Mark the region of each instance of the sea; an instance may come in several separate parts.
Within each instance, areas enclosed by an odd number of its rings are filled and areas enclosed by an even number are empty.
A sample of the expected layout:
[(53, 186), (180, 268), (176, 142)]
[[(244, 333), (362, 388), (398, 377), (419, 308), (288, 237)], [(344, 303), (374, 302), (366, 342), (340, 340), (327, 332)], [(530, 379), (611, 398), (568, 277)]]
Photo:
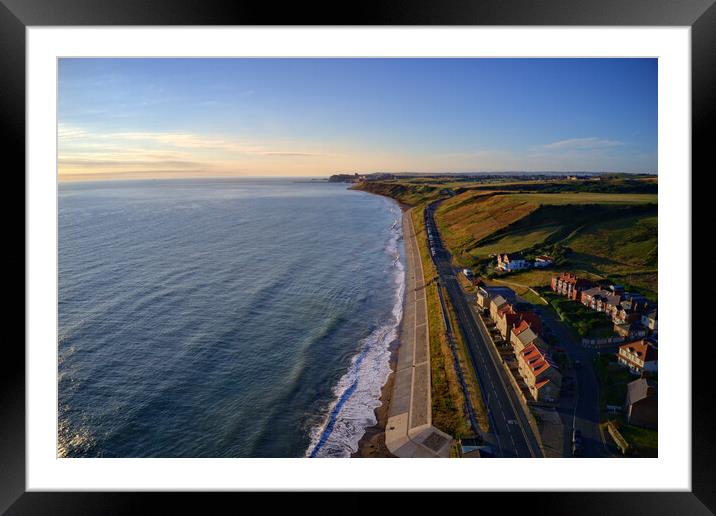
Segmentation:
[(396, 341), (404, 291), (404, 257), (400, 207), (390, 199), (348, 189), (348, 185), (307, 179), (218, 179), (64, 182), (58, 186), (58, 457), (350, 457), (367, 428), (375, 424), (381, 391), (390, 373), (390, 352)]

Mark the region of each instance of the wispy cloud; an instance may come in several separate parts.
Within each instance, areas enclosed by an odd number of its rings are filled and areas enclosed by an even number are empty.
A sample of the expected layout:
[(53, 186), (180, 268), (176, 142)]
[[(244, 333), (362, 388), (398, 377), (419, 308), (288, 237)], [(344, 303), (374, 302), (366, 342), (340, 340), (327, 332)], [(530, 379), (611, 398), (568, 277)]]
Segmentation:
[(584, 138), (576, 138), (561, 140), (546, 144), (534, 146), (532, 149), (538, 151), (564, 151), (601, 149), (615, 147), (623, 145), (621, 141), (605, 139), (596, 137), (588, 137)]
[(128, 143), (140, 147), (144, 146), (161, 147), (177, 150), (206, 150), (223, 151), (229, 153), (262, 156), (296, 157), (325, 155), (323, 153), (302, 151), (276, 148), (281, 142), (262, 143), (250, 142), (228, 137), (178, 132), (124, 132), (92, 133), (81, 128), (60, 125), (58, 132), (61, 148), (63, 143), (79, 143), (87, 147), (112, 149), (126, 148)]
[[(218, 172), (229, 170), (237, 170), (250, 162), (257, 166), (263, 163), (267, 168), (277, 170), (290, 169), (293, 164), (304, 163), (304, 167), (328, 159), (333, 159), (340, 155), (332, 152), (326, 152), (314, 143), (272, 141), (260, 142), (243, 140), (233, 136), (200, 134), (188, 132), (168, 132), (134, 131), (111, 132), (91, 131), (81, 127), (61, 124), (58, 128), (59, 152), (59, 169), (61, 175), (106, 173), (121, 174), (156, 170), (165, 173), (172, 170), (181, 173), (188, 170), (198, 170)], [(302, 158), (316, 158), (307, 162)]]
[(167, 169), (183, 169), (196, 168), (199, 163), (191, 161), (173, 160), (143, 160), (139, 159), (133, 160), (103, 159), (91, 159), (65, 158), (61, 160), (62, 166), (77, 169), (109, 169), (148, 168), (150, 167), (155, 168), (159, 167)]
[(311, 157), (325, 155), (323, 154), (314, 153), (300, 152), (265, 152), (261, 155), (268, 156), (291, 157)]

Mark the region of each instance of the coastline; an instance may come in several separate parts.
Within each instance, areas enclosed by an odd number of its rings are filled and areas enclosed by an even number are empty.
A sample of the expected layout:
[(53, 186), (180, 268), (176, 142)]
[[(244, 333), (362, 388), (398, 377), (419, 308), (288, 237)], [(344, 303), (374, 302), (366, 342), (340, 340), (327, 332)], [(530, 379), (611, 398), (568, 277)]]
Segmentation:
[[(397, 337), (390, 347), (390, 367), (391, 371), (386, 382), (382, 387), (380, 399), (381, 405), (375, 409), (376, 424), (365, 429), (365, 433), (359, 441), (357, 451), (351, 454), (351, 458), (377, 458), (396, 457), (387, 448), (385, 442), (385, 429), (388, 417), (395, 378), (395, 372), (397, 364), (398, 352), (400, 348), (403, 331), (403, 320), (401, 319), (398, 329)], [(399, 204), (402, 216), (412, 207), (388, 197)], [(405, 273), (409, 274), (407, 259)], [(405, 296), (402, 304), (405, 305)]]

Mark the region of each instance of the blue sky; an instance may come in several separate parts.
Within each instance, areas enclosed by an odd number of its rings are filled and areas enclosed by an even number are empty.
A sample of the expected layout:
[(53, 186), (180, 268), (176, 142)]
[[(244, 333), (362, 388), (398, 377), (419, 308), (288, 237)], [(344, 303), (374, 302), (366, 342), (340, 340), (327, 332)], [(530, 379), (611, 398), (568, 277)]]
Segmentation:
[(137, 176), (266, 175), (327, 175), (335, 172), (404, 171), (427, 172), (503, 171), (600, 171), (657, 172), (657, 61), (653, 59), (61, 59), (59, 69), (59, 135), (61, 176), (96, 174)]

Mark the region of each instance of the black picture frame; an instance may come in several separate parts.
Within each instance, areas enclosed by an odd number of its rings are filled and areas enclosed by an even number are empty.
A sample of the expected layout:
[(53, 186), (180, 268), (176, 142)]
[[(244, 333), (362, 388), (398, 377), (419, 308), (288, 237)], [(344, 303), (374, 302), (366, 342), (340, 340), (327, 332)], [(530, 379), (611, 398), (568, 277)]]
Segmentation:
[[(176, 0), (0, 0), (0, 124), (4, 129), (5, 161), (25, 167), (25, 29), (29, 26), (136, 25), (544, 25), (567, 26), (691, 26), (692, 60), (692, 160), (691, 187), (700, 174), (714, 173), (713, 144), (707, 133), (716, 105), (716, 7), (713, 0), (547, 0), (507, 0), (479, 2), (419, 0), (365, 1), (348, 5), (335, 2), (333, 8), (296, 2), (278, 7), (270, 3)], [(705, 341), (692, 365), (692, 492), (509, 493), (510, 510), (557, 514), (711, 514), (716, 511), (714, 426), (712, 422), (710, 373), (714, 345)], [(25, 492), (25, 353), (16, 341), (5, 340), (3, 369), (0, 378), (0, 512), (13, 515), (28, 514), (137, 513), (153, 500), (165, 504), (163, 512), (169, 513), (173, 506), (187, 508), (185, 495), (121, 493), (49, 493)], [(708, 203), (693, 202), (692, 221), (709, 220)], [(232, 493), (213, 497), (201, 496), (202, 512), (210, 512), (205, 503), (225, 503)], [(480, 505), (492, 501), (504, 503), (505, 494), (480, 493)], [(11, 270), (19, 270), (27, 257), (16, 250), (10, 258)], [(694, 320), (707, 320), (706, 307), (692, 302)], [(685, 332), (685, 347), (697, 341)], [(690, 276), (677, 279), (693, 284)]]

